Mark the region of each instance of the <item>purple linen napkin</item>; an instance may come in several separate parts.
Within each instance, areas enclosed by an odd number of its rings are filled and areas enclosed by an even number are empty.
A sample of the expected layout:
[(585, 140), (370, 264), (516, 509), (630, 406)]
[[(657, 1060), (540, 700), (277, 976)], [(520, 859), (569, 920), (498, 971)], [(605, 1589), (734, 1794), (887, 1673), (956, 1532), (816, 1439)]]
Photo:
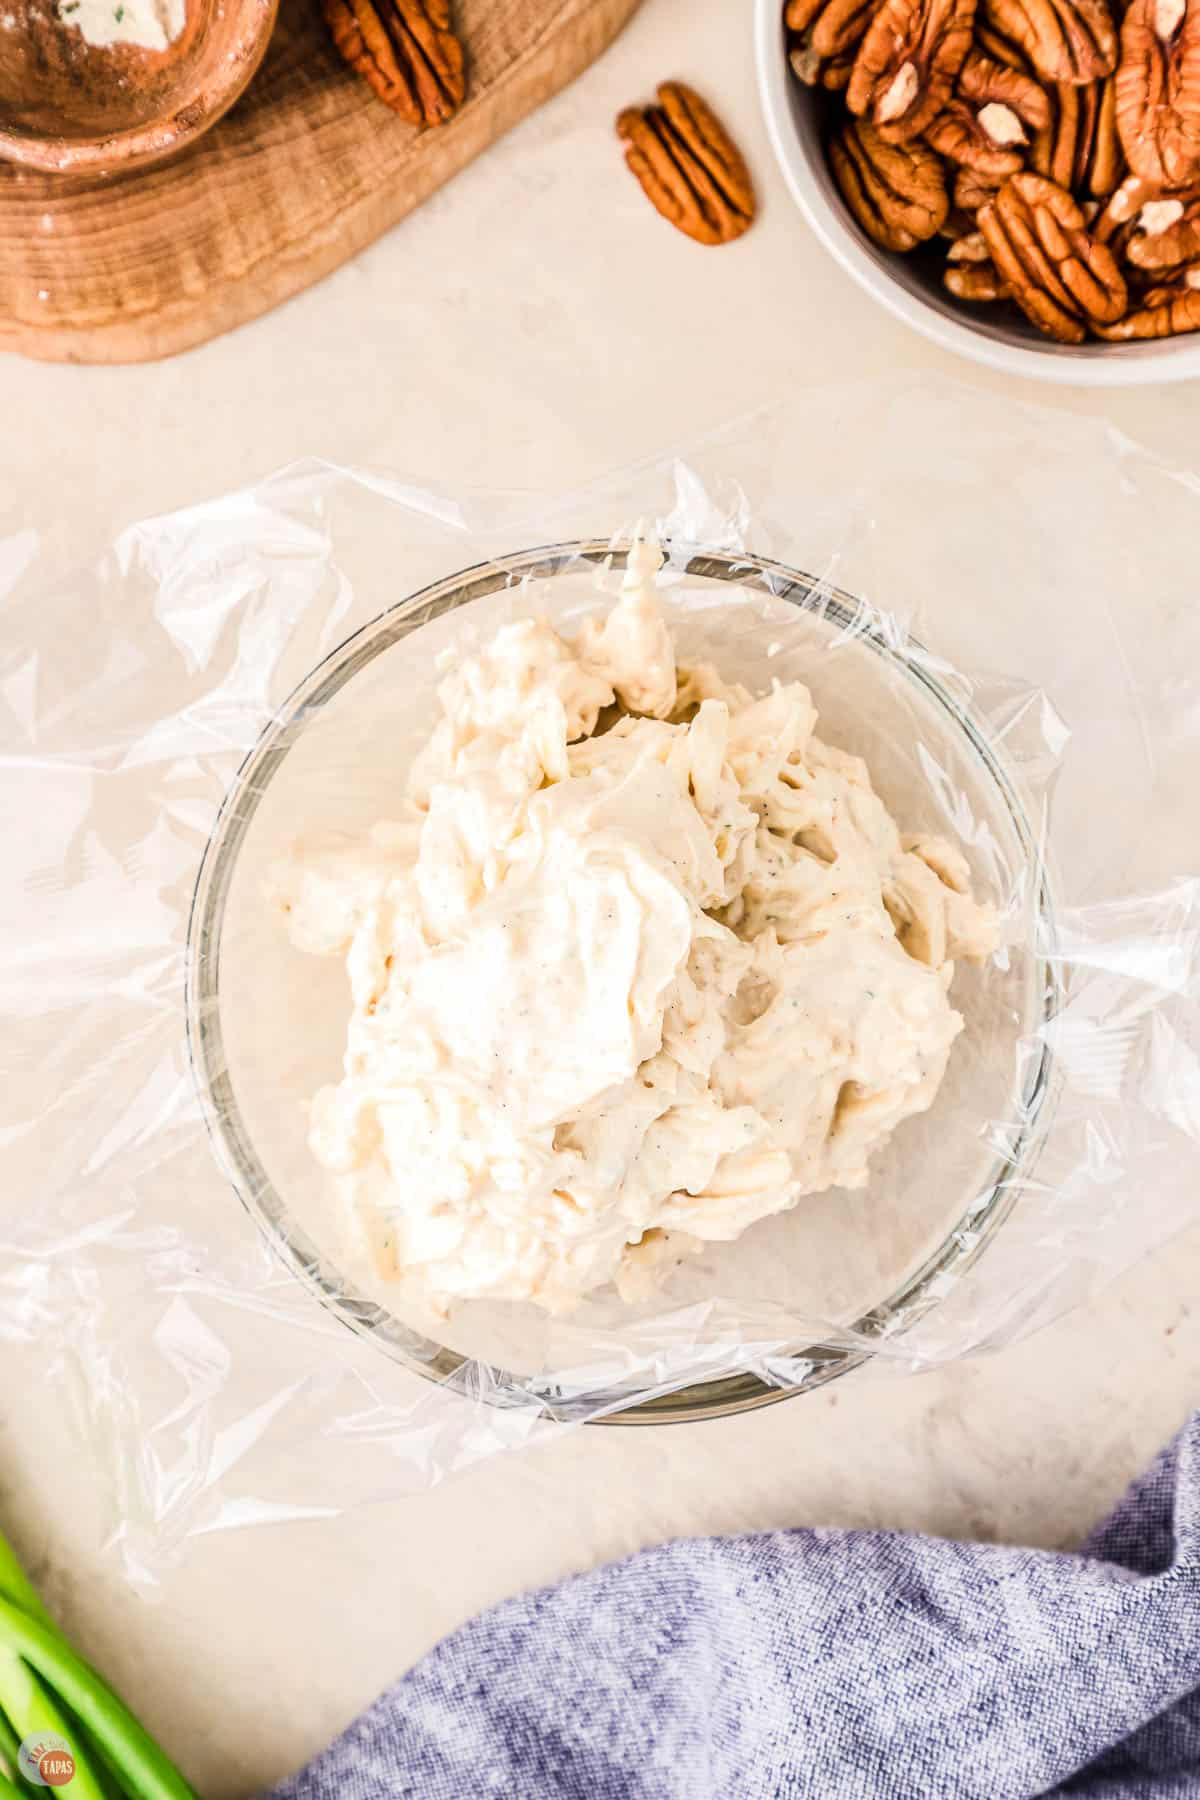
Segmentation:
[(1049, 1794), (1089, 1800), (1200, 1800), (1200, 1415), (1196, 1415), (1077, 1555), (942, 1541), (891, 1533), (806, 1529), (676, 1542), (496, 1607), (453, 1633), (310, 1767), (275, 1790), (275, 1800), (542, 1800), (1020, 1800)]

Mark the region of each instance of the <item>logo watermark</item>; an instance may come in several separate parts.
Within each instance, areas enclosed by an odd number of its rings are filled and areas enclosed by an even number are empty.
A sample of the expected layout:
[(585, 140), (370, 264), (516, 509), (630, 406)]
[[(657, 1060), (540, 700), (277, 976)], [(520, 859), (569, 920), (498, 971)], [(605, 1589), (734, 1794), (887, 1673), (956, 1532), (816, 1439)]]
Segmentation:
[(18, 1754), (18, 1768), (21, 1775), (32, 1784), (40, 1787), (61, 1788), (70, 1783), (76, 1772), (74, 1755), (66, 1739), (57, 1733), (45, 1732), (27, 1738), (21, 1743)]

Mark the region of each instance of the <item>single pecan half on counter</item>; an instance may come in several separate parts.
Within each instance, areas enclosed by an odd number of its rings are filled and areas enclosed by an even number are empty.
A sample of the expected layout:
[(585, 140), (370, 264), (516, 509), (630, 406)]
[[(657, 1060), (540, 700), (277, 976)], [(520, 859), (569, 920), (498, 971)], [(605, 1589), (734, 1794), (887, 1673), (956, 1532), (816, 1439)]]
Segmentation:
[(794, 73), (808, 86), (842, 87), (847, 84), (856, 51), (880, 0), (788, 0), (784, 15), (785, 25), (790, 35), (789, 59)]
[(890, 144), (867, 122), (850, 119), (829, 145), (834, 176), (846, 203), (867, 235), (883, 248), (904, 253), (935, 236), (945, 224), (949, 209), (943, 166), (935, 153), (922, 142)]
[(1089, 234), (1080, 206), (1065, 189), (1039, 175), (1024, 172), (1008, 179), (993, 201), (979, 210), (978, 222), (1001, 279), (1009, 285), (1013, 298), (1039, 330), (1063, 343), (1082, 343), (1088, 328), (1117, 322), (1127, 310), (1127, 287), (1111, 251)]
[(448, 0), (323, 0), (324, 14), (338, 52), (388, 106), (412, 124), (429, 126), (446, 122), (460, 108), (466, 93), (465, 58), (462, 44), (452, 28)]
[(868, 119), (886, 142), (903, 143), (920, 136), (943, 110), (970, 47), (976, 0), (883, 0), (861, 43), (846, 94), (849, 112)]
[(1200, 174), (1200, 0), (1131, 0), (1121, 30), (1121, 61), (1117, 76), (1117, 115), (1122, 144), (1131, 169), (1144, 179), (1169, 187), (1180, 187)]
[(618, 116), (617, 131), (625, 146), (626, 163), (657, 210), (681, 231), (703, 245), (719, 245), (743, 235), (757, 214), (754, 188), (744, 158), (715, 114), (694, 90), (682, 83), (670, 82), (658, 86), (656, 106), (626, 109)]
[(998, 33), (1020, 47), (1028, 56), (1038, 74), (1045, 80), (1075, 84), (1091, 81), (1111, 73), (1118, 64), (1118, 34), (1107, 0), (985, 0), (988, 19)]
[(1162, 338), (1200, 330), (1200, 260), (1172, 278), (1170, 282), (1149, 289), (1142, 297), (1140, 306), (1111, 325), (1093, 327), (1099, 336), (1111, 341)]

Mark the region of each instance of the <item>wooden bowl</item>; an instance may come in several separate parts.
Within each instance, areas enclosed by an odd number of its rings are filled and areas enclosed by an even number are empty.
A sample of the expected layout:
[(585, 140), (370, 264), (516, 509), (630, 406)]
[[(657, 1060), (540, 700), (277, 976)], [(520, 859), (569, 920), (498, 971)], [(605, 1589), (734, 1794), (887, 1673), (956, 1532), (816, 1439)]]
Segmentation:
[(87, 19), (90, 37), (130, 30), (147, 0), (0, 0), (0, 156), (46, 172), (114, 174), (169, 156), (211, 126), (243, 92), (264, 56), (276, 16), (279, 0), (173, 0), (183, 14), (181, 28), (165, 47), (127, 42), (90, 43), (76, 19)]

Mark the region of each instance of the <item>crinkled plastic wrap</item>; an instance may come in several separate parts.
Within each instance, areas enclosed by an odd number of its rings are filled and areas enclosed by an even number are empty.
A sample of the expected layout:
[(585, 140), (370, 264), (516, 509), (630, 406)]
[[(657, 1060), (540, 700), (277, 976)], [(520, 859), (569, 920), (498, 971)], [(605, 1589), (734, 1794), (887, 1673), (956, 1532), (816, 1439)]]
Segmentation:
[[(1178, 551), (1200, 522), (1196, 483), (1087, 423), (957, 389), (811, 392), (568, 498), (438, 495), (389, 475), (305, 461), (250, 490), (130, 528), (88, 574), (47, 589), (32, 532), (7, 545), (3, 684), (5, 1113), (0, 1330), (46, 1407), (71, 1408), (91, 1458), (110, 1475), (114, 1534), (133, 1574), (147, 1578), (195, 1532), (327, 1513), (409, 1490), (584, 1420), (670, 1421), (798, 1393), (849, 1370), (919, 1367), (1013, 1340), (1082, 1298), (1192, 1216), (1200, 1119), (1200, 891), (1193, 834), (1200, 762), (1200, 621)], [(263, 871), (296, 832), (363, 829), (395, 809), (406, 762), (432, 722), (438, 653), (533, 612), (564, 631), (611, 603), (630, 530), (653, 520), (667, 553), (663, 601), (683, 649), (756, 688), (800, 678), (813, 690), (825, 740), (860, 753), (903, 829), (939, 831), (964, 847), (977, 893), (1001, 909), (1003, 944), (982, 968), (960, 967), (951, 998), (967, 1020), (933, 1110), (898, 1129), (862, 1191), (821, 1193), (678, 1266), (655, 1299), (630, 1307), (603, 1293), (562, 1319), (525, 1305), (467, 1302), (442, 1321), (405, 1309), (387, 1283), (356, 1263), (307, 1140), (306, 1101), (339, 1067), (349, 1003), (341, 964), (300, 958), (263, 897)], [(1007, 445), (1012, 483), (997, 491), (972, 484), (971, 447), (983, 430)]]

